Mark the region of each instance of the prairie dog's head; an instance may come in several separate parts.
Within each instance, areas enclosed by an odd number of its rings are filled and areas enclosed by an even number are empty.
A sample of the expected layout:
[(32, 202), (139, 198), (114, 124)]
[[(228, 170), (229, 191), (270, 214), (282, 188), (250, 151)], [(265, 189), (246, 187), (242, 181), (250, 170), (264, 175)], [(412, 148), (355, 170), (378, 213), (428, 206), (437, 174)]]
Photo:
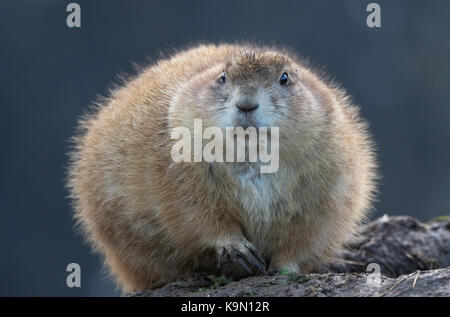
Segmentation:
[(312, 141), (324, 126), (326, 110), (323, 104), (324, 97), (322, 93), (324, 84), (308, 69), (301, 65), (288, 55), (275, 50), (258, 48), (245, 48), (231, 53), (220, 62), (191, 78), (185, 83), (173, 99), (169, 112), (169, 119), (171, 126), (183, 126), (191, 129), (193, 120), (198, 118), (203, 120), (203, 129), (213, 126), (223, 129), (230, 127), (268, 127), (279, 127), (280, 135), (280, 148), (283, 143), (304, 145)]

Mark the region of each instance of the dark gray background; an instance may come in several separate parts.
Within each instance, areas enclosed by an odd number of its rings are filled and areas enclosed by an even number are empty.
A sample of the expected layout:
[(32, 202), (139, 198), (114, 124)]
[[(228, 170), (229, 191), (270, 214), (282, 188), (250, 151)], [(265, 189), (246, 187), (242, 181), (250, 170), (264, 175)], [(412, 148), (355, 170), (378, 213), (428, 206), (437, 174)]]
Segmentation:
[[(343, 1), (158, 1), (78, 1), (82, 10), (82, 29), (69, 29), (66, 25), (66, 6), (70, 1), (42, 0), (11, 0), (0, 2), (0, 136), (1, 140), (0, 183), (1, 207), (0, 230), (0, 295), (51, 295), (66, 296), (77, 295), (98, 296), (119, 294), (110, 280), (101, 274), (101, 258), (91, 255), (89, 248), (73, 230), (72, 214), (64, 185), (66, 154), (79, 114), (100, 94), (105, 95), (120, 73), (133, 74), (132, 62), (145, 63), (148, 57), (157, 58), (160, 51), (167, 52), (194, 42), (248, 40), (271, 44), (278, 43), (294, 48), (317, 64), (322, 65), (343, 84), (362, 108), (362, 113), (369, 121), (379, 147), (379, 156), (383, 178), (379, 200), (374, 217), (382, 215), (412, 215), (423, 220), (449, 213), (450, 203), (450, 145), (450, 62), (450, 1), (378, 1), (382, 8), (382, 29), (369, 29), (366, 25), (366, 6), (370, 1), (355, 0)], [(67, 289), (65, 266), (71, 262), (80, 263), (82, 270), (82, 288)]]

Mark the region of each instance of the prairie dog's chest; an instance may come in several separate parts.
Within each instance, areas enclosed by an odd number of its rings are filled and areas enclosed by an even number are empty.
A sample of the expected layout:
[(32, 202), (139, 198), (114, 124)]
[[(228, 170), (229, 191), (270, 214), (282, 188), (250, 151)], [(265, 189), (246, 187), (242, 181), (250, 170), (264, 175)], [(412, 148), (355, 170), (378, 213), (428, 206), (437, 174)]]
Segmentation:
[(282, 182), (284, 171), (280, 170), (275, 174), (261, 174), (258, 166), (245, 169), (235, 170), (233, 174), (236, 186), (234, 196), (237, 203), (241, 208), (244, 218), (250, 219), (253, 222), (259, 222), (270, 223), (279, 211), (287, 211), (290, 199), (289, 195), (288, 184)]

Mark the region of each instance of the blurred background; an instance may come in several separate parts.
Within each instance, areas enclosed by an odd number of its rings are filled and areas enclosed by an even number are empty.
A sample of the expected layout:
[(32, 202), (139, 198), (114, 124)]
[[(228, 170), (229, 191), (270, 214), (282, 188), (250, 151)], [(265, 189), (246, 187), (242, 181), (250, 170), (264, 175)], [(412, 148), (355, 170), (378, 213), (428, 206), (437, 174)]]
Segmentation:
[[(379, 149), (379, 158), (383, 177), (380, 195), (373, 218), (383, 215), (411, 215), (424, 221), (450, 212), (450, 2), (445, 0), (423, 1), (374, 1), (381, 5), (381, 28), (368, 28), (366, 22), (368, 1), (360, 0), (334, 1), (272, 1), (254, 0), (200, 1), (144, 1), (76, 0), (81, 7), (81, 28), (68, 28), (66, 24), (66, 6), (72, 1), (52, 0), (1, 0), (0, 5), (0, 137), (1, 141), (0, 168), (0, 296), (115, 296), (120, 294), (110, 279), (102, 273), (102, 262), (73, 230), (72, 213), (64, 184), (69, 139), (74, 133), (77, 119), (98, 94), (105, 95), (112, 84), (117, 83), (117, 73), (134, 74), (133, 63), (144, 64), (166, 52), (194, 43), (248, 40), (269, 44), (283, 44), (310, 58), (314, 64), (321, 65), (341, 83), (361, 106), (363, 115), (369, 122)], [(81, 266), (81, 288), (67, 288), (66, 283), (66, 265), (74, 261)]]

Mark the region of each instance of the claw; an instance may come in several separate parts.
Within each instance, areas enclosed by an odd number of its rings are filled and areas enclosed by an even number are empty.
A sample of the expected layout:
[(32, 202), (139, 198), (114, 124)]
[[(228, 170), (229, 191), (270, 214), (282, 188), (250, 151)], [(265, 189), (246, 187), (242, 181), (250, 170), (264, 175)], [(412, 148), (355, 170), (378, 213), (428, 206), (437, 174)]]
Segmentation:
[(227, 263), (229, 263), (231, 259), (230, 260), (230, 255), (226, 249), (223, 249), (221, 256), (221, 258), (222, 262)]
[(231, 246), (231, 248), (223, 248), (220, 254), (220, 262), (223, 264), (230, 264), (234, 263), (238, 265), (243, 269), (250, 275), (254, 272), (258, 272), (263, 275), (268, 275), (264, 259), (260, 255), (258, 251), (251, 246), (244, 244), (245, 248), (238, 248)]
[(252, 273), (251, 269), (248, 267), (244, 260), (241, 256), (237, 254), (236, 257), (236, 261), (250, 274)]
[(256, 260), (252, 258), (249, 258), (250, 262), (264, 275), (267, 275), (267, 271), (265, 267), (266, 265), (264, 259), (260, 256), (259, 252), (254, 249), (247, 246), (246, 247)]

